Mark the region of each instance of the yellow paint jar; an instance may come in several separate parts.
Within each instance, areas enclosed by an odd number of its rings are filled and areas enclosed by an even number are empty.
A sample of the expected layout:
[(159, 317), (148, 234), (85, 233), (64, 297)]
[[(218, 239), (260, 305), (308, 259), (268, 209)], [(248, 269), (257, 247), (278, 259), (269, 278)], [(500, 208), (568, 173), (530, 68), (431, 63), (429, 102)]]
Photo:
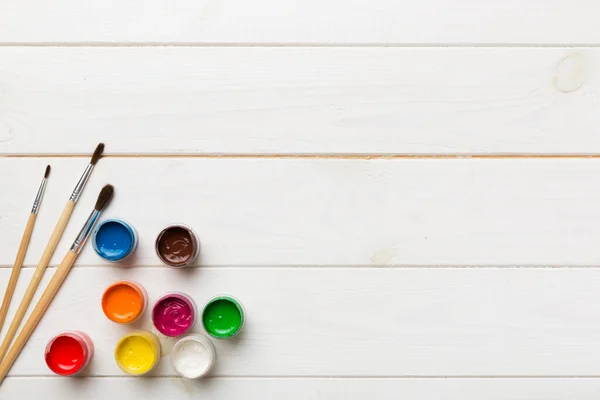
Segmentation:
[(114, 355), (117, 364), (121, 370), (130, 375), (143, 375), (149, 372), (158, 364), (161, 354), (161, 347), (157, 336), (150, 332), (146, 331), (135, 331), (121, 338), (116, 347)]

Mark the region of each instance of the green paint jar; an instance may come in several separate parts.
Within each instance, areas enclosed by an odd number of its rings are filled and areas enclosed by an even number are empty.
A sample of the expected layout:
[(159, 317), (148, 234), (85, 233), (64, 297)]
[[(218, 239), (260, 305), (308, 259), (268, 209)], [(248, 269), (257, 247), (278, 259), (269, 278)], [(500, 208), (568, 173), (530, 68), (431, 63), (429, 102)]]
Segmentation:
[(230, 296), (223, 295), (212, 298), (205, 306), (202, 313), (202, 321), (204, 328), (209, 335), (217, 339), (227, 339), (232, 338), (239, 334), (244, 326), (245, 318), (243, 306), (238, 300)]

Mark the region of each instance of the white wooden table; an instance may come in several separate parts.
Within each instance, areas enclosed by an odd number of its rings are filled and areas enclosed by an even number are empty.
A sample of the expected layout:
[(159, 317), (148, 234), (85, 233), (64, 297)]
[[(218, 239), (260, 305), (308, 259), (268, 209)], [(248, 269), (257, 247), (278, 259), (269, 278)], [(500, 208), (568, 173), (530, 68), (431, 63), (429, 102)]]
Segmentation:
[[(5, 0), (0, 3), (0, 289), (4, 290), (40, 174), (48, 162), (53, 170), (13, 305), (10, 318), (65, 202), (97, 142), (105, 141), (107, 157), (100, 161), (51, 263), (55, 267), (77, 232), (103, 184), (113, 183), (117, 196), (104, 216), (127, 218), (141, 235), (134, 268), (115, 267), (102, 262), (88, 246), (0, 391), (1, 400), (58, 399), (165, 400), (178, 399), (428, 399), (477, 400), (597, 399), (600, 387), (600, 103), (598, 4), (596, 0), (427, 0), (405, 3), (394, 0), (229, 0), (33, 1)], [(165, 357), (151, 379), (125, 378), (111, 357), (118, 338), (131, 329), (109, 323), (99, 309), (103, 288), (116, 279), (133, 279), (145, 285), (152, 300), (171, 289), (190, 293), (199, 305), (217, 293), (232, 293), (244, 303), (249, 318), (243, 335), (235, 342), (215, 341), (219, 362), (210, 379), (194, 382), (175, 377), (167, 359), (173, 341), (162, 338)], [(43, 362), (43, 348), (52, 334), (65, 329), (84, 329), (96, 343), (96, 355), (85, 379), (54, 378)], [(183, 222), (195, 228), (203, 244), (199, 266), (184, 272), (161, 267), (152, 249), (157, 232), (170, 222)], [(136, 328), (152, 329), (148, 314)]]

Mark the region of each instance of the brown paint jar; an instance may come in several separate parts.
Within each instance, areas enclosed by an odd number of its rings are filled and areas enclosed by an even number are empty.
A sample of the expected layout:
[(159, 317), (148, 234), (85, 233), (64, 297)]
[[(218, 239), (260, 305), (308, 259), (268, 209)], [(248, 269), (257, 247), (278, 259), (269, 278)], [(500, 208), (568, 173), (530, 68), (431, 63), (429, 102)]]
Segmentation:
[(161, 262), (170, 267), (179, 268), (186, 267), (193, 263), (197, 258), (200, 250), (200, 242), (195, 232), (188, 226), (181, 224), (172, 224), (165, 227), (158, 235), (155, 244), (155, 250), (157, 255)]

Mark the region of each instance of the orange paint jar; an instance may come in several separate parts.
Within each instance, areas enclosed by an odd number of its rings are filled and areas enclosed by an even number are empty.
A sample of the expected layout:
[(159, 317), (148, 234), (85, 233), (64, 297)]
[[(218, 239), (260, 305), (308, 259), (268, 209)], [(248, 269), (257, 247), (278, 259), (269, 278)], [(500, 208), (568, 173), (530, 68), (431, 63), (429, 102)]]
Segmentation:
[(143, 314), (147, 304), (147, 294), (144, 288), (136, 282), (128, 281), (117, 281), (109, 286), (105, 291), (102, 297), (102, 309), (107, 318), (115, 323), (126, 324), (133, 322)]

